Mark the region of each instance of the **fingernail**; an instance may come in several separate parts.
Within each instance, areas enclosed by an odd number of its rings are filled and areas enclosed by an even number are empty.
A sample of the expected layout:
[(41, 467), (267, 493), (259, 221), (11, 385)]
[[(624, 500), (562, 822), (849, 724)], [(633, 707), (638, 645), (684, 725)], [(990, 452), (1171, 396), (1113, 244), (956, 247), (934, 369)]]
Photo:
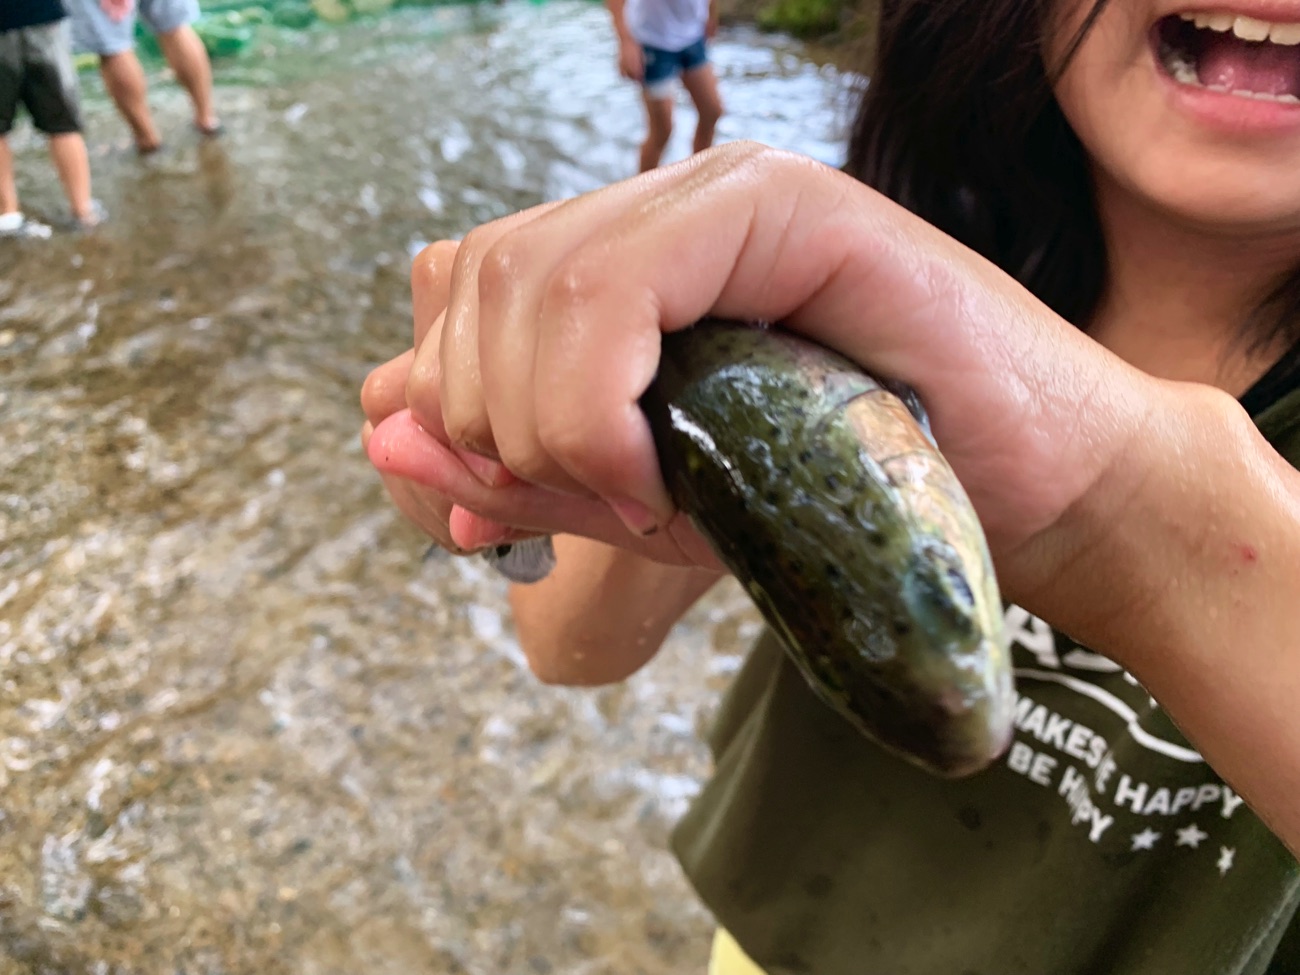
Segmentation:
[(610, 506), (634, 535), (647, 536), (654, 534), (659, 527), (656, 517), (650, 509), (640, 502), (624, 499), (609, 501)]
[(450, 513), (448, 523), (448, 532), (455, 544), (467, 551), (478, 551), (503, 543), (511, 534), (510, 528), (471, 512), (455, 504)]

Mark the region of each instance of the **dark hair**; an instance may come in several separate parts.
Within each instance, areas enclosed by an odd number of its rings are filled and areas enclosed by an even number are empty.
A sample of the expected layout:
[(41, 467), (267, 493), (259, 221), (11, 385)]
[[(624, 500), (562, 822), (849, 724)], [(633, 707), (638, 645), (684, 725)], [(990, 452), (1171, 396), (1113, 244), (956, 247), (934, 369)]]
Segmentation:
[[(1106, 277), (1106, 257), (1087, 156), (1055, 100), (1051, 89), (1109, 0), (1096, 0), (1059, 65), (1044, 65), (1041, 43), (1056, 4), (1053, 0), (882, 0), (875, 66), (859, 110), (844, 169), (1002, 267), (1064, 318), (1084, 327), (1100, 300)], [(1300, 340), (1300, 274), (1293, 274), (1261, 304), (1244, 326), (1250, 341), (1265, 346), (1284, 336)]]

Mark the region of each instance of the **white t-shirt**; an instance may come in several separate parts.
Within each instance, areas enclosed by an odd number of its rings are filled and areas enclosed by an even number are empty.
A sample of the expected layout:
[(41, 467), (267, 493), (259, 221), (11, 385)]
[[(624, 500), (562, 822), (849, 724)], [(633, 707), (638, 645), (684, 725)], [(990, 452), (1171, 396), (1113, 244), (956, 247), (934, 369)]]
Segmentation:
[(709, 0), (626, 0), (625, 15), (628, 27), (633, 37), (641, 44), (673, 52), (682, 50), (704, 38), (709, 10)]

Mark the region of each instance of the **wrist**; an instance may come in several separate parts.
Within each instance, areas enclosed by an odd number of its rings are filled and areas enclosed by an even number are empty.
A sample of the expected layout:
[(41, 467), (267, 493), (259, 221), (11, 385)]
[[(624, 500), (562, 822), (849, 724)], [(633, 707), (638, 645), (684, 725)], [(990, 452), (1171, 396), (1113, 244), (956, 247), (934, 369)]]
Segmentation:
[(1123, 397), (1130, 411), (1126, 420), (1110, 420), (1113, 436), (1108, 458), (1089, 487), (1049, 530), (1036, 538), (1010, 574), (1014, 599), (1081, 643), (1132, 670), (1142, 670), (1145, 661), (1183, 643), (1183, 631), (1194, 624), (1187, 610), (1212, 595), (1209, 591), (1231, 562), (1251, 549), (1235, 516), (1237, 490), (1258, 436), (1249, 418), (1231, 396), (1207, 386), (1166, 382), (1142, 376), (1132, 397)]

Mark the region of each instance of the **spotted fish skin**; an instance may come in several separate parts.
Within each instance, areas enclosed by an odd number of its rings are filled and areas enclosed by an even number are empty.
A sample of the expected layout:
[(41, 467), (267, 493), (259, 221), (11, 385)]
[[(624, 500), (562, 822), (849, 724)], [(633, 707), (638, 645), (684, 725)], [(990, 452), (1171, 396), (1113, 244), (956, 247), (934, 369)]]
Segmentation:
[(931, 772), (952, 777), (972, 774), (993, 762), (1010, 743), (1014, 691), (996, 578), (979, 520), (956, 477), (931, 440), (911, 391), (882, 384), (836, 352), (774, 329), (709, 320), (664, 337), (658, 375), (641, 401), (654, 433), (661, 466), (672, 497), (743, 585), (817, 695), (870, 738)]

